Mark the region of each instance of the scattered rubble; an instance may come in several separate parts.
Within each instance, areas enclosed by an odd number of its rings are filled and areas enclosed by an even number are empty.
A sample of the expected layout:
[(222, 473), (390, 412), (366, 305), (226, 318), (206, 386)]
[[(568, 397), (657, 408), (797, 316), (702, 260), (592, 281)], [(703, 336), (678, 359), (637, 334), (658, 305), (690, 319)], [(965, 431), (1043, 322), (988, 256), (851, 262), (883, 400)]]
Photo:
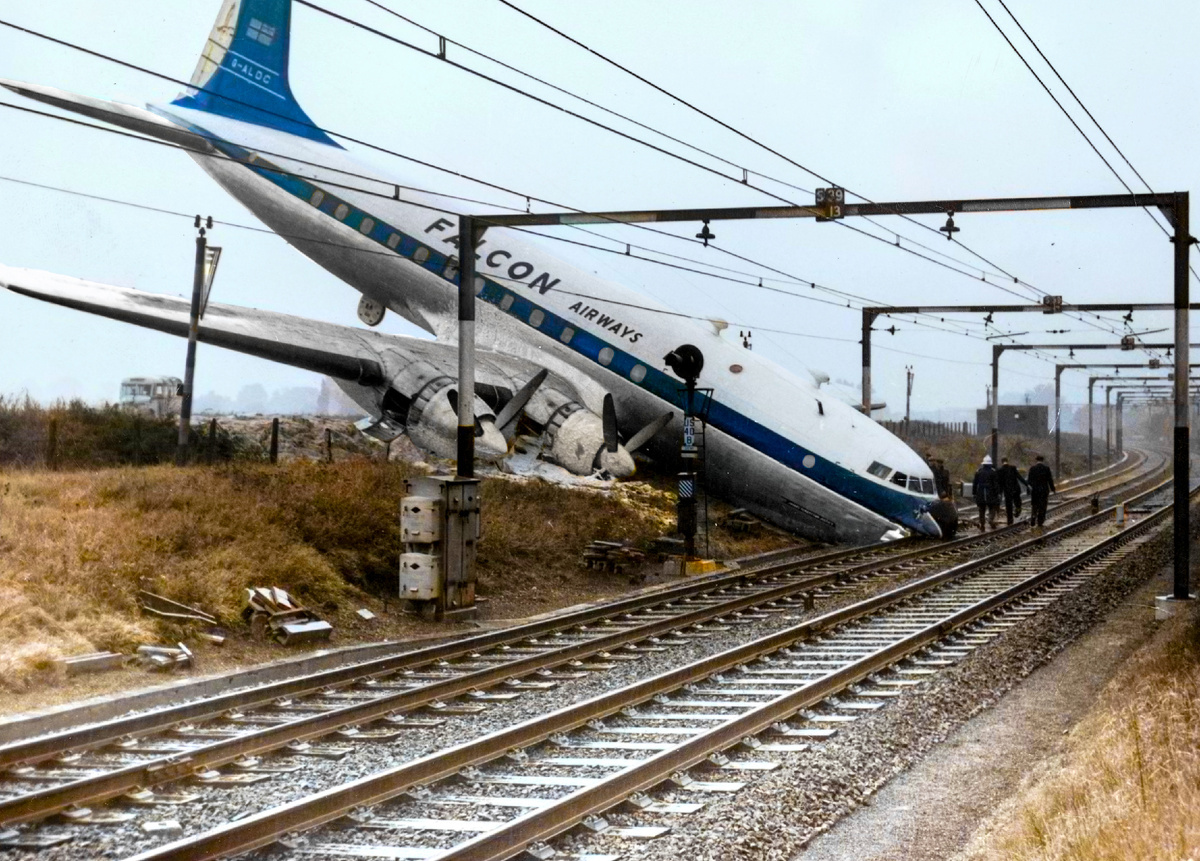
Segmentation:
[(153, 593), (141, 588), (138, 593), (138, 602), (143, 613), (176, 622), (200, 622), (210, 625), (217, 625), (216, 618), (200, 610)]
[(582, 560), (588, 568), (599, 568), (603, 570), (610, 570), (618, 574), (622, 573), (628, 566), (640, 564), (645, 561), (645, 554), (626, 544), (617, 542), (594, 540), (587, 545), (582, 555)]
[(137, 648), (136, 658), (137, 662), (147, 669), (160, 670), (175, 670), (194, 666), (194, 656), (190, 649), (183, 643), (178, 643), (176, 647), (142, 645)]
[(63, 668), (69, 676), (82, 673), (101, 672), (118, 669), (123, 665), (125, 659), (123, 655), (108, 651), (104, 651), (59, 658), (54, 662)]
[(735, 533), (754, 535), (761, 531), (762, 522), (744, 508), (740, 508), (732, 510), (719, 524), (722, 528)]
[(272, 637), (282, 644), (288, 644), (329, 639), (333, 627), (312, 611), (295, 602), (285, 590), (275, 587), (255, 587), (247, 589), (247, 605), (242, 614), (250, 625), (252, 634), (261, 638)]

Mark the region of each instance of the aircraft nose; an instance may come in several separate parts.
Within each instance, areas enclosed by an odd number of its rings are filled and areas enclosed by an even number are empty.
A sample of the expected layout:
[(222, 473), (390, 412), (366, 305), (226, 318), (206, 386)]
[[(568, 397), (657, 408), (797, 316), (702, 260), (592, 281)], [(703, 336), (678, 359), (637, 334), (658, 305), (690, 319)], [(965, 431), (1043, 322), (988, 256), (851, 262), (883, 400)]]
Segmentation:
[(599, 454), (599, 467), (615, 478), (624, 479), (632, 476), (636, 470), (636, 466), (632, 457), (623, 445), (618, 445), (617, 451), (612, 452), (602, 449)]
[(940, 527), (929, 511), (923, 511), (917, 516), (918, 527), (921, 532), (935, 538), (943, 538), (942, 531)]

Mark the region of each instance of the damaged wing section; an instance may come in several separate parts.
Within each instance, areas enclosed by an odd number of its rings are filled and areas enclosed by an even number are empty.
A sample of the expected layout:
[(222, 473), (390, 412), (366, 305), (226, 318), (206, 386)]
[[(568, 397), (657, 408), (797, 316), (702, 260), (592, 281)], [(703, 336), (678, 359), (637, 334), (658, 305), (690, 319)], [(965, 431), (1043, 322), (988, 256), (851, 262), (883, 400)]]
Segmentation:
[[(198, 341), (330, 376), (370, 417), (359, 425), (364, 431), (385, 440), (405, 432), (418, 446), (444, 458), (456, 456), (457, 410), (457, 349), (454, 344), (363, 330), (280, 313), (210, 303), (199, 328)], [(547, 452), (568, 470), (585, 474), (604, 467), (617, 479), (633, 473), (633, 462), (624, 446), (619, 445), (602, 417), (584, 406), (574, 385), (529, 361), (499, 352), (477, 351), (476, 454), (482, 461), (497, 461), (506, 457), (519, 420), (544, 438)], [(51, 273), (0, 266), (0, 285), (25, 296), (181, 337), (188, 334), (190, 303), (183, 298), (119, 287)]]

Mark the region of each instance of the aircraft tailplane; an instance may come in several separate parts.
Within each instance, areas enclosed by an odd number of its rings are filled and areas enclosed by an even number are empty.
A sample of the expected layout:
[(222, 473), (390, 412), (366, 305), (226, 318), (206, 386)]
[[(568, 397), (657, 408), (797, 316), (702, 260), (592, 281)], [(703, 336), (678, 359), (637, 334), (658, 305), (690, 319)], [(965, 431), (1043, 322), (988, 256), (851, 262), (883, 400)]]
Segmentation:
[(295, 100), (288, 81), (291, 0), (225, 0), (191, 79), (191, 87), (172, 103), (177, 106), (199, 110), (282, 131), (333, 146), (338, 146), (327, 134), (316, 126)]

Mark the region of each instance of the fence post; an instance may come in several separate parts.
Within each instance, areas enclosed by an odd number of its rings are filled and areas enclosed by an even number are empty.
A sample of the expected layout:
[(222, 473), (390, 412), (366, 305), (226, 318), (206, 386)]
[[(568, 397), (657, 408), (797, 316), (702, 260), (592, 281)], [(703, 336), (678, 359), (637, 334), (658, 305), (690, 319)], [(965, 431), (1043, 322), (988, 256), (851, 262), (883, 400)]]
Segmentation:
[(58, 426), (57, 419), (52, 417), (49, 421), (46, 460), (49, 469), (55, 469), (57, 465), (57, 434)]
[(133, 421), (134, 451), (133, 456), (134, 466), (140, 466), (142, 458), (142, 440), (141, 417), (135, 414)]
[(211, 466), (214, 462), (217, 425), (217, 418), (211, 418), (210, 420), (207, 444), (207, 451), (206, 456), (207, 464)]
[(279, 419), (276, 417), (272, 419), (270, 448), (269, 459), (271, 464), (276, 464), (278, 459), (278, 447)]
[(331, 428), (327, 427), (325, 429), (325, 438), (327, 462), (329, 463), (333, 463), (332, 445), (332, 432)]

